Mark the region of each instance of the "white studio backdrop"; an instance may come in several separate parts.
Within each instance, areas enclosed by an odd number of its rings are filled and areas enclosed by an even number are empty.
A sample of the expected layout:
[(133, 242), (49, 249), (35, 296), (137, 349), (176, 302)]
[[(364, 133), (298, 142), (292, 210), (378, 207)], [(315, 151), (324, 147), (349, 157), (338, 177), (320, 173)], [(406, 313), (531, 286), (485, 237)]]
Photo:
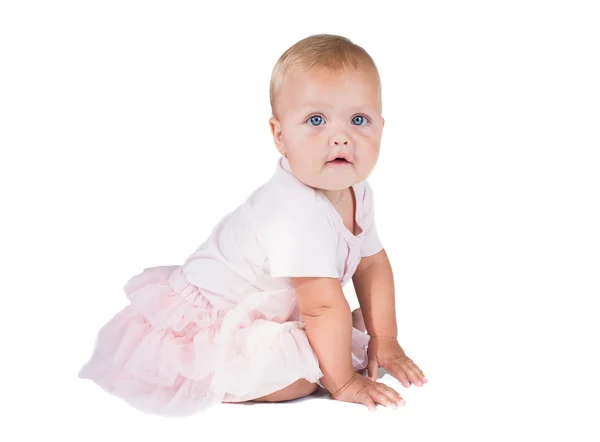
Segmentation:
[[(367, 438), (398, 440), (530, 440), (548, 436), (561, 440), (599, 440), (598, 303), (600, 285), (600, 6), (594, 1), (251, 2), (9, 1), (0, 4), (0, 118), (3, 296), (1, 345), (4, 411), (1, 440), (12, 441), (54, 437), (91, 441), (164, 440), (243, 437), (248, 440)], [(405, 389), (388, 376), (382, 380), (396, 387), (408, 403), (404, 409), (369, 414), (366, 407), (317, 399), (265, 406), (224, 406), (209, 414), (174, 420), (141, 414), (76, 375), (90, 355), (97, 330), (127, 303), (121, 285), (145, 267), (179, 264), (205, 240), (216, 223), (273, 174), (278, 156), (269, 129), (269, 77), (277, 58), (297, 40), (316, 33), (342, 34), (367, 49), (377, 63), (382, 77), (384, 128), (380, 161), (370, 180), (375, 191), (378, 229), (394, 268), (400, 343), (430, 379), (426, 387)], [(350, 285), (346, 293), (353, 308), (359, 306)]]

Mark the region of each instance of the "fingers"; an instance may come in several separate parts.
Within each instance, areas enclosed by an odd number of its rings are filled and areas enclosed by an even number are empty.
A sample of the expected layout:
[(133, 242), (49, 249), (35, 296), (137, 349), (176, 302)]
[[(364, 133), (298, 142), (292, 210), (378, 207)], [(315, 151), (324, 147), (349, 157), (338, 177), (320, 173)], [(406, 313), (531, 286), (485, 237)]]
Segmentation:
[(424, 384), (423, 383), (417, 373), (414, 369), (414, 364), (412, 365), (408, 364), (404, 366), (404, 370), (409, 382), (418, 386), (422, 386)]
[(373, 387), (368, 389), (367, 395), (370, 396), (371, 400), (382, 405), (393, 409), (397, 409), (398, 405), (388, 394), (384, 393), (383, 389), (377, 388), (378, 387)]
[(369, 394), (365, 393), (361, 401), (362, 404), (366, 405), (370, 412), (371, 411), (376, 411), (376, 405), (375, 403)]
[(425, 376), (421, 370), (415, 363), (410, 360), (410, 365), (412, 369), (418, 376), (422, 383), (424, 383), (428, 382), (428, 381)]
[(405, 402), (401, 396), (393, 389), (382, 383), (373, 382), (373, 383), (363, 390), (362, 393), (360, 402), (367, 406), (372, 411), (377, 408), (375, 404), (380, 404), (388, 408), (396, 409), (405, 405)]
[(421, 387), (427, 380), (424, 376), (419, 368), (410, 359), (400, 362), (391, 362), (386, 369), (388, 371), (401, 382), (404, 387), (408, 388), (412, 384)]
[(409, 388), (411, 384), (410, 379), (408, 375), (405, 371), (405, 366), (400, 364), (396, 362), (392, 362), (385, 368), (389, 373), (401, 382), (404, 387)]
[(418, 386), (422, 386), (427, 380), (417, 365), (408, 357), (403, 366), (405, 372), (410, 382)]
[(405, 402), (401, 395), (398, 392), (384, 384), (380, 383), (377, 383), (376, 386), (377, 389), (388, 397), (396, 406), (401, 407), (405, 405)]

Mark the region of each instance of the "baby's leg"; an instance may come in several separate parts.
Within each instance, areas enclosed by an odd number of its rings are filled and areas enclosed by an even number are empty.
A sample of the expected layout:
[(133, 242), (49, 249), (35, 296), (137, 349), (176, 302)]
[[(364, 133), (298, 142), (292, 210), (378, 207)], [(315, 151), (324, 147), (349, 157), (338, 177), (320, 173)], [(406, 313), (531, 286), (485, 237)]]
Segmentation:
[[(313, 394), (318, 390), (319, 385), (315, 383), (311, 383), (305, 379), (301, 379), (283, 389), (257, 399), (255, 399), (256, 401), (277, 402), (297, 399), (303, 397)], [(357, 307), (352, 313), (352, 326), (365, 333), (366, 329), (361, 309)], [(367, 371), (366, 368), (358, 373), (362, 374)]]
[[(282, 389), (261, 397), (252, 400), (242, 402), (283, 402), (293, 400), (308, 396), (316, 392), (319, 387), (317, 383), (312, 383), (305, 379), (300, 379), (295, 382)], [(229, 402), (228, 400), (223, 402)], [(241, 402), (235, 402), (238, 403), (243, 403)]]
[(312, 383), (306, 379), (300, 379), (295, 382), (282, 389), (267, 395), (254, 399), (254, 401), (267, 402), (280, 402), (293, 400), (308, 396), (316, 392), (319, 387), (317, 383)]
[[(305, 379), (300, 379), (295, 382), (282, 389), (261, 397), (246, 402), (281, 402), (293, 400), (308, 396), (314, 393), (318, 390), (319, 386), (317, 383), (312, 383)], [(360, 307), (352, 312), (352, 317), (353, 327), (364, 332), (366, 329)], [(366, 369), (359, 372), (362, 373), (366, 371)]]
[[(318, 390), (319, 386), (317, 383), (312, 383), (303, 378), (286, 387), (283, 389), (257, 399), (254, 401), (276, 402), (292, 400), (307, 396), (313, 394)], [(354, 328), (364, 332), (366, 329), (361, 309), (357, 308), (352, 313), (352, 324)], [(366, 369), (361, 371), (362, 374)]]

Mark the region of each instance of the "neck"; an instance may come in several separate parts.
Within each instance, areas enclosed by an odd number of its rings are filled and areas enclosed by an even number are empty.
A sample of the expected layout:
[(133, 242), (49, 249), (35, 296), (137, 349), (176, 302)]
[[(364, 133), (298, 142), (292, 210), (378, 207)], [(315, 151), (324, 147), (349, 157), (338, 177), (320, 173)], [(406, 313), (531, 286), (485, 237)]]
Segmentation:
[(348, 189), (334, 190), (328, 190), (322, 189), (321, 191), (334, 206), (340, 204), (345, 194)]

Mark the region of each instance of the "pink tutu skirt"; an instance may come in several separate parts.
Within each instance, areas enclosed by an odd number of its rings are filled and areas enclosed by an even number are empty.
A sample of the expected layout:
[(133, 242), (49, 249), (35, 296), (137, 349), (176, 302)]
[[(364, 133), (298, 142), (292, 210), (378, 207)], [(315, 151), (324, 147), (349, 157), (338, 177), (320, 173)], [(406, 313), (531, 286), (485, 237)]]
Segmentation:
[[(98, 333), (92, 357), (80, 370), (79, 377), (92, 380), (106, 391), (122, 399), (139, 410), (163, 415), (178, 416), (189, 415), (222, 402), (240, 402), (254, 399), (281, 389), (302, 378), (315, 383), (323, 376), (317, 358), (308, 341), (293, 294), (288, 291), (260, 292), (249, 295), (232, 308), (215, 308), (198, 289), (186, 279), (181, 266), (160, 266), (146, 269), (129, 280), (123, 288), (131, 303), (112, 318)], [(352, 362), (355, 372), (363, 371), (367, 364), (366, 351), (370, 336), (354, 328), (352, 332)]]

